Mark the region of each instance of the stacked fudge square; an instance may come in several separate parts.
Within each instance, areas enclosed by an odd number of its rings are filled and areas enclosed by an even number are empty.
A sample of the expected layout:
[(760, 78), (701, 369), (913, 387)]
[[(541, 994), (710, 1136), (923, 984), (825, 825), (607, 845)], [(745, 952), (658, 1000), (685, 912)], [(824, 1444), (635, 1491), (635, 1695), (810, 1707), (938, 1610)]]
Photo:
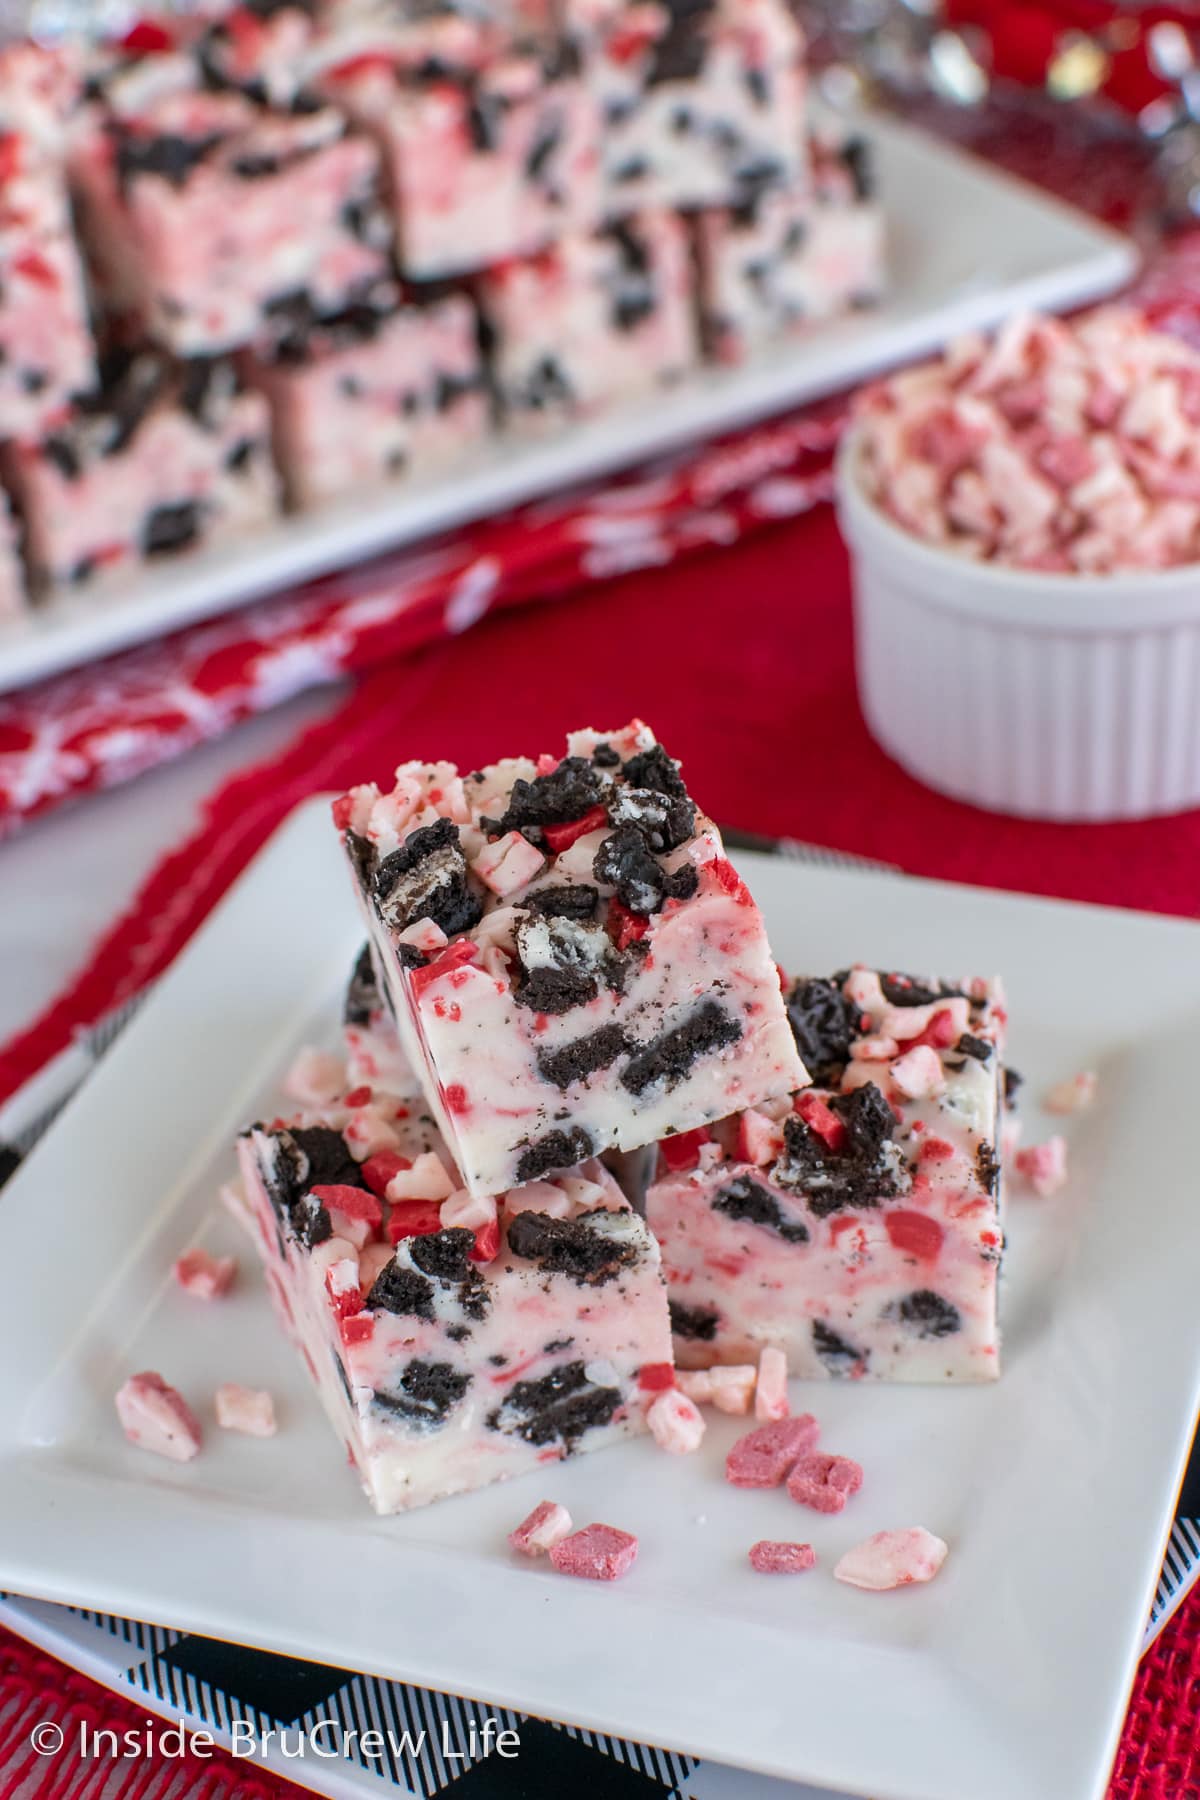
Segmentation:
[(572, 733), (562, 757), (515, 758), (463, 774), (451, 763), (402, 765), (389, 789), (363, 784), (337, 799), (332, 812), (368, 937), (347, 989), (342, 1059), (305, 1051), (287, 1082), (298, 1111), (243, 1133), (232, 1206), (258, 1245), (272, 1298), (373, 1505), (396, 1512), (637, 1434), (681, 1371), (770, 1360), (802, 1377), (975, 1382), (998, 1374), (997, 1288), (1002, 1246), (998, 1150), (1003, 1100), (1004, 999), (995, 980), (931, 981), (859, 967), (782, 984), (757, 907), (669, 755), (638, 720), (618, 731)]
[(496, 438), (557, 430), (677, 384), (704, 359), (735, 362), (784, 333), (876, 297), (883, 276), (880, 223), (860, 140), (840, 141), (806, 101), (803, 43), (787, 0), (245, 0), (139, 20), (122, 40), (72, 52), (16, 45), (0, 57), (0, 614), (61, 590), (91, 591), (114, 573), (196, 546), (232, 543), (287, 510), (356, 502), (399, 481), (442, 480)]

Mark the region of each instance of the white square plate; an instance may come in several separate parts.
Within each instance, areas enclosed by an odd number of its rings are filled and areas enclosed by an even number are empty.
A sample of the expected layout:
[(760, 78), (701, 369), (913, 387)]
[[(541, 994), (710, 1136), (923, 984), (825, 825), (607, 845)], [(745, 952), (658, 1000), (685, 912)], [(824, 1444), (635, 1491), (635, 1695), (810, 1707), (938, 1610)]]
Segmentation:
[[(1011, 988), (1014, 1061), (1028, 1074), (1028, 1129), (1037, 1135), (1036, 1095), (1046, 1081), (1086, 1065), (1100, 1070), (1101, 1102), (1072, 1125), (1073, 1181), (1053, 1202), (1013, 1197), (1005, 1278), (1006, 1374), (993, 1388), (952, 1390), (797, 1384), (792, 1400), (818, 1411), (827, 1444), (864, 1462), (867, 1484), (841, 1518), (798, 1517), (786, 1494), (743, 1494), (721, 1480), (722, 1457), (742, 1422), (716, 1419), (698, 1457), (671, 1460), (640, 1441), (554, 1469), (547, 1484), (579, 1520), (603, 1519), (639, 1533), (638, 1568), (614, 1588), (572, 1582), (507, 1555), (504, 1533), (540, 1494), (523, 1481), (387, 1521), (371, 1516), (297, 1365), (276, 1332), (254, 1271), (218, 1310), (173, 1292), (169, 1261), (188, 1241), (238, 1245), (214, 1198), (238, 1125), (273, 1106), (276, 1079), (299, 1041), (331, 1036), (340, 988), (359, 940), (354, 906), (322, 801), (290, 820), (172, 968), (134, 1024), (0, 1197), (0, 1585), (412, 1681), (784, 1777), (901, 1800), (1089, 1800), (1102, 1792), (1161, 1559), (1200, 1392), (1200, 1208), (1195, 1204), (1195, 1042), (1200, 1023), (1200, 934), (1187, 923), (742, 856), (783, 964), (823, 971), (854, 959), (949, 972), (1002, 970)], [(200, 1405), (225, 1378), (269, 1385), (280, 1398), (283, 1430), (269, 1445), (210, 1431), (200, 1460), (177, 1468), (128, 1447), (116, 1427), (111, 1395), (126, 1372), (157, 1367)], [(836, 1584), (828, 1572), (841, 1551), (877, 1528), (922, 1523), (951, 1543), (946, 1569), (929, 1588), (873, 1597)], [(798, 1581), (757, 1579), (744, 1561), (750, 1541), (799, 1531), (814, 1541), (821, 1567)]]
[(0, 629), (0, 691), (10, 688), (366, 558), (728, 431), (845, 386), (882, 367), (928, 352), (961, 330), (995, 323), (1018, 308), (1066, 308), (1111, 292), (1132, 276), (1139, 258), (1131, 241), (1062, 202), (944, 143), (886, 117), (869, 116), (862, 126), (874, 145), (889, 236), (889, 294), (880, 306), (774, 346), (735, 369), (700, 369), (674, 389), (534, 442), (496, 441), (444, 477), (368, 493), (118, 580), (109, 588), (58, 597)]

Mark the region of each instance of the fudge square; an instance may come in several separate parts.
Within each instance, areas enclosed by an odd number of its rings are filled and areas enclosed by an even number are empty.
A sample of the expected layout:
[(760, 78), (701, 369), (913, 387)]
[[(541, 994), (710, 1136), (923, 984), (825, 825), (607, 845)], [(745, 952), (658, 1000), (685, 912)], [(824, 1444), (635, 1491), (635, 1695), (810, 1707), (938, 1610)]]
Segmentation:
[(1003, 1243), (998, 1146), (1002, 1111), (1005, 1009), (998, 981), (946, 984), (857, 968), (826, 979), (800, 979), (789, 992), (788, 1007), (800, 1049), (817, 1085), (788, 1102), (748, 1109), (711, 1130), (661, 1144), (658, 1174), (647, 1193), (646, 1219), (659, 1241), (669, 1286), (677, 1361), (686, 1367), (749, 1361), (767, 1344), (785, 1350), (793, 1375), (909, 1381), (976, 1381), (998, 1375), (997, 1287)]
[(381, 162), (373, 143), (351, 131), (344, 116), (320, 102), (275, 110), (239, 91), (210, 89), (211, 67), (198, 49), (143, 56), (98, 78), (91, 127), (80, 134), (70, 165), (91, 271), (107, 311), (132, 317), (155, 340), (181, 356), (212, 353), (273, 336), (276, 312), (303, 296), (316, 313), (333, 314), (355, 303), (366, 289), (390, 273), (391, 229), (380, 200)]
[(569, 236), (538, 257), (505, 264), (481, 277), (478, 290), (492, 352), (491, 363), (506, 425), (523, 432), (603, 412), (606, 406), (676, 384), (699, 359), (690, 249), (685, 225), (675, 215), (661, 211), (623, 220), (594, 233)]
[(677, 766), (639, 720), (617, 732), (581, 730), (568, 737), (566, 757), (514, 758), (462, 776), (452, 763), (403, 765), (391, 793), (360, 785), (333, 804), (381, 974), (390, 991), (401, 1041), (469, 1191), (490, 1195), (611, 1149), (629, 1150), (791, 1091), (806, 1081), (758, 908), (725, 856), (719, 832), (691, 801)]
[(100, 382), (94, 390), (78, 398), (45, 441), (12, 444), (5, 455), (7, 474), (24, 523), (26, 560), (37, 587), (79, 586), (102, 574), (146, 557), (175, 552), (264, 522), (278, 509), (277, 480), (271, 460), (268, 410), (262, 396), (243, 391), (233, 365), (226, 359), (198, 359), (180, 366), (153, 352), (115, 348), (102, 357)]
[(429, 475), (462, 458), (488, 432), (490, 413), (474, 308), (465, 296), (449, 295), (425, 305), (402, 304), (398, 288), (384, 283), (370, 301), (324, 322), (298, 309), (293, 326), (277, 344), (249, 361), (249, 380), (266, 394), (271, 406), (275, 447), (284, 475), (289, 502), (300, 509), (402, 477)]
[(72, 234), (65, 173), (66, 135), (78, 92), (77, 82), (61, 55), (24, 43), (0, 51), (0, 416), (3, 437), (38, 435), (73, 392), (94, 380), (94, 362), (82, 272)]
[(657, 1245), (601, 1164), (591, 1161), (554, 1182), (539, 1181), (495, 1201), (477, 1202), (453, 1188), (457, 1177), (432, 1122), (402, 1107), (405, 1117), (381, 1123), (390, 1108), (376, 1089), (301, 1115), (306, 1122), (254, 1127), (239, 1140), (240, 1185), (226, 1197), (260, 1250), (276, 1315), (299, 1352), (373, 1507), (381, 1514), (409, 1509), (623, 1440), (646, 1429), (645, 1409), (671, 1375), (670, 1325)]

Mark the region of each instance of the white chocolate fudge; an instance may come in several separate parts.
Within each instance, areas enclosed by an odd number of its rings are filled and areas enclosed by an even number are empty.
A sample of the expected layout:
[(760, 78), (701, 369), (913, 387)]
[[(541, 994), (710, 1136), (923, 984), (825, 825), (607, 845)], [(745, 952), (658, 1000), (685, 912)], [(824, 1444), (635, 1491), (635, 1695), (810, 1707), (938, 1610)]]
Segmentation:
[(429, 1106), (472, 1195), (491, 1195), (611, 1149), (629, 1150), (791, 1091), (805, 1082), (759, 910), (725, 856), (719, 832), (696, 808), (673, 761), (637, 720), (618, 732), (574, 732), (564, 757), (516, 758), (464, 776), (451, 764), (405, 764), (388, 794), (371, 785), (354, 788), (333, 805), (381, 976), (388, 987), (404, 1049), (420, 1076)]
[(203, 43), (118, 63), (95, 77), (91, 122), (72, 149), (71, 170), (90, 267), (106, 309), (133, 318), (146, 333), (180, 356), (209, 354), (254, 341), (270, 341), (299, 299), (317, 316), (343, 312), (390, 273), (391, 228), (380, 199), (381, 163), (375, 144), (352, 131), (335, 108), (297, 96), (290, 109), (260, 104), (257, 85), (224, 88)]
[(315, 83), (375, 136), (384, 156), (396, 212), (399, 266), (413, 280), (442, 279), (537, 251), (566, 231), (591, 229), (602, 217), (599, 96), (583, 71), (581, 46), (572, 30), (549, 17), (541, 24), (509, 16), (507, 22), (434, 0), (413, 20), (368, 9), (355, 20), (340, 18)]
[(647, 1221), (660, 1243), (670, 1291), (677, 1360), (688, 1367), (752, 1360), (764, 1345), (783, 1349), (793, 1375), (905, 1381), (977, 1381), (998, 1375), (997, 1285), (1003, 1244), (998, 1143), (1001, 1125), (1005, 1012), (999, 983), (978, 979), (954, 986), (857, 968), (832, 979), (799, 979), (787, 998), (798, 1044), (817, 1085), (788, 1102), (751, 1109), (707, 1132), (662, 1143), (658, 1177), (647, 1193)]
[(6, 496), (0, 490), (0, 626), (6, 621), (21, 617), (27, 610), (27, 598), (18, 545), (17, 531)]
[(868, 146), (859, 136), (835, 142), (813, 140), (810, 178), (796, 187), (760, 189), (735, 208), (705, 211), (696, 216), (697, 267), (704, 338), (707, 350), (718, 362), (735, 363), (781, 337), (879, 301), (885, 286), (884, 218), (873, 192)]
[(602, 32), (597, 68), (604, 104), (603, 152), (608, 212), (615, 216), (646, 207), (692, 208), (735, 204), (748, 190), (795, 184), (803, 171), (805, 92), (802, 37), (786, 0), (663, 0), (658, 4), (613, 7), (609, 28)]
[(329, 1108), (326, 1123), (256, 1126), (239, 1140), (240, 1190), (234, 1190), (234, 1206), (257, 1244), (279, 1321), (304, 1359), (322, 1402), (376, 1512), (393, 1513), (528, 1472), (575, 1453), (601, 1448), (646, 1430), (645, 1410), (670, 1359), (670, 1326), (657, 1246), (599, 1162), (588, 1163), (557, 1182), (542, 1181), (482, 1205), (448, 1189), (457, 1178), (431, 1125), (404, 1108), (386, 1129), (402, 1152), (378, 1149), (359, 1162), (365, 1144), (353, 1129), (358, 1113), (387, 1111), (377, 1092), (371, 1106)]
[(291, 504), (302, 509), (348, 494), (360, 495), (386, 481), (433, 474), (461, 460), (489, 431), (490, 413), (474, 308), (464, 296), (448, 296), (427, 306), (400, 305), (399, 291), (392, 287), (368, 304), (328, 321), (299, 320), (272, 350), (252, 360), (248, 378), (267, 395), (272, 411), (274, 442)]
[(7, 455), (7, 471), (24, 521), (26, 560), (38, 587), (78, 586), (144, 558), (170, 554), (262, 523), (278, 509), (277, 480), (271, 460), (268, 412), (263, 397), (243, 391), (231, 363), (201, 359), (178, 367), (152, 352), (106, 357), (98, 390), (80, 397), (45, 442), (13, 444)]
[(0, 49), (0, 436), (37, 436), (75, 392), (94, 380), (94, 362), (82, 273), (72, 234), (65, 175), (66, 135), (78, 92), (77, 82), (64, 56), (26, 43)]
[(674, 385), (699, 361), (689, 243), (685, 227), (675, 215), (663, 212), (629, 218), (593, 234), (568, 237), (539, 257), (510, 263), (485, 274), (477, 288), (491, 343), (491, 359), (505, 426), (520, 432), (534, 432), (567, 419), (587, 419), (618, 403)]

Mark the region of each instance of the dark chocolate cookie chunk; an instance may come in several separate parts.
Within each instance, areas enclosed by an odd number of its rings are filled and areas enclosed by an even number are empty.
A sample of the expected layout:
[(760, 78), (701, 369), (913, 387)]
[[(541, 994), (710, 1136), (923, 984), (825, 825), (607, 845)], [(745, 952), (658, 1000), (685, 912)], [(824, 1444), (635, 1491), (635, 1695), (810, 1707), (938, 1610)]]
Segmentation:
[(538, 841), (542, 826), (575, 822), (605, 798), (606, 791), (602, 776), (589, 758), (566, 757), (553, 772), (530, 780), (519, 779), (514, 783), (505, 812), (499, 819), (484, 819), (482, 823), (493, 835), (500, 836), (516, 829)]
[(406, 1366), (395, 1392), (375, 1392), (374, 1404), (412, 1424), (433, 1427), (442, 1425), (451, 1411), (463, 1398), (472, 1382), (471, 1376), (447, 1363), (415, 1359)]
[(656, 1083), (663, 1082), (669, 1087), (685, 1077), (700, 1058), (737, 1042), (742, 1036), (741, 1024), (715, 1000), (706, 998), (682, 1024), (666, 1030), (632, 1057), (620, 1077), (623, 1086), (632, 1093), (640, 1094)]
[(432, 826), (419, 828), (377, 866), (372, 885), (374, 902), (381, 920), (391, 931), (400, 932), (419, 919), (429, 919), (449, 936), (474, 928), (482, 916), (482, 904), (471, 883), (457, 825), (445, 817)]
[(579, 1283), (594, 1286), (604, 1285), (637, 1259), (638, 1243), (627, 1235), (615, 1235), (604, 1228), (615, 1222), (622, 1223), (622, 1215), (599, 1210), (568, 1219), (560, 1219), (528, 1210), (517, 1214), (508, 1225), (508, 1242), (511, 1253), (534, 1262), (547, 1274), (565, 1274)]
[(772, 1231), (789, 1243), (803, 1243), (809, 1240), (809, 1231), (802, 1222), (788, 1220), (775, 1197), (759, 1182), (748, 1174), (737, 1177), (722, 1188), (712, 1201), (712, 1209), (736, 1220), (756, 1224)]
[(615, 1024), (610, 1024), (555, 1051), (541, 1051), (537, 1058), (537, 1068), (542, 1079), (563, 1090), (598, 1071), (609, 1067), (631, 1047), (623, 1028)]
[(599, 901), (599, 889), (588, 884), (560, 884), (543, 888), (526, 895), (520, 905), (539, 916), (568, 918), (585, 922), (594, 918)]
[(414, 1270), (392, 1260), (380, 1272), (366, 1297), (365, 1306), (367, 1310), (382, 1310), (399, 1315), (410, 1315), (429, 1321), (435, 1318), (433, 1303), (435, 1291), (433, 1282)]
[(931, 1290), (923, 1289), (910, 1293), (888, 1310), (888, 1316), (895, 1316), (909, 1330), (922, 1339), (940, 1338), (955, 1334), (961, 1329), (961, 1316), (953, 1305)]
[(554, 1171), (562, 1171), (573, 1167), (593, 1155), (594, 1145), (591, 1136), (584, 1128), (576, 1126), (568, 1130), (555, 1129), (527, 1146), (518, 1161), (516, 1175), (518, 1184), (539, 1178)]
[(382, 1005), (370, 945), (364, 944), (357, 959), (345, 993), (343, 1005), (343, 1024), (348, 1027), (363, 1028), (369, 1026), (372, 1018), (380, 1011)]
[(842, 1376), (852, 1375), (857, 1368), (865, 1366), (868, 1361), (868, 1354), (856, 1348), (832, 1329), (827, 1323), (819, 1319), (812, 1322), (812, 1338), (814, 1350), (822, 1363), (831, 1374)]
[(994, 1195), (998, 1188), (1001, 1171), (1001, 1163), (994, 1146), (989, 1142), (985, 1141), (980, 1144), (976, 1154), (975, 1164), (977, 1176), (981, 1186), (988, 1195)]
[(597, 997), (602, 987), (619, 987), (624, 966), (603, 926), (565, 916), (536, 914), (520, 921), (515, 932), (518, 974), (513, 993), (517, 1003), (534, 1011), (558, 1016)]
[(669, 1311), (671, 1328), (674, 1335), (684, 1339), (705, 1342), (711, 1342), (715, 1340), (719, 1319), (718, 1313), (699, 1307), (689, 1307), (675, 1300), (669, 1300)]
[(489, 1429), (519, 1436), (534, 1447), (560, 1443), (570, 1452), (587, 1431), (610, 1422), (623, 1401), (617, 1387), (596, 1385), (588, 1380), (585, 1363), (576, 1361), (560, 1366), (538, 1380), (516, 1382), (502, 1404), (487, 1417)]
[(834, 983), (823, 978), (801, 978), (795, 982), (787, 997), (786, 1009), (799, 1052), (812, 1080), (819, 1084), (828, 1084), (838, 1079), (850, 1056), (851, 1045), (859, 1033), (859, 1012)]

